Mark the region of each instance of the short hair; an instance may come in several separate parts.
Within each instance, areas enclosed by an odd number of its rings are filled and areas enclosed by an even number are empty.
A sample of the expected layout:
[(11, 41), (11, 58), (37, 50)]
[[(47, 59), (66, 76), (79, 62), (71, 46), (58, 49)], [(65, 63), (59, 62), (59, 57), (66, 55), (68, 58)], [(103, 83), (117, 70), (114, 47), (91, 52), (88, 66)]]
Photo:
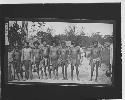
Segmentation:
[(61, 44), (65, 44), (65, 40), (64, 42), (63, 40)]
[(43, 43), (46, 43), (46, 41), (43, 41)]
[(29, 42), (25, 42), (25, 44), (29, 45)]
[(76, 44), (73, 40), (72, 45), (76, 45)]
[(95, 43), (98, 44), (98, 41), (94, 41), (93, 44), (94, 46)]
[(37, 41), (36, 40), (33, 44), (35, 45), (36, 44), (40, 45), (41, 44)]

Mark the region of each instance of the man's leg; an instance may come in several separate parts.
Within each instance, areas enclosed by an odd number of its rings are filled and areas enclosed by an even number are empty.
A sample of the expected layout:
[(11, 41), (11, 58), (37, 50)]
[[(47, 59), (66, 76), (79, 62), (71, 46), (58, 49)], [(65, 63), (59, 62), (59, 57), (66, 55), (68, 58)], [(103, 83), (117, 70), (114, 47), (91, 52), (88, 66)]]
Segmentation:
[(25, 62), (25, 76), (28, 81), (28, 75), (29, 77), (28, 73), (29, 75), (28, 71), (29, 73), (29, 67), (28, 69), (29, 66), (28, 65), (29, 61), (27, 59)]
[(44, 69), (45, 77), (47, 80), (47, 75), (46, 71), (47, 65), (47, 58), (45, 58), (45, 64)]
[(97, 81), (98, 74), (98, 70), (99, 64), (101, 62), (97, 61), (96, 62), (96, 76), (95, 81)]
[(73, 72), (74, 68), (73, 64), (71, 64), (71, 80), (73, 80)]
[(13, 64), (10, 64), (10, 72), (11, 80), (15, 79), (14, 78), (14, 73)]
[(63, 79), (65, 79), (64, 70), (64, 63), (62, 61), (62, 69)]
[(10, 66), (8, 66), (9, 68), (9, 76), (11, 80), (14, 80), (14, 73), (13, 64), (10, 63)]
[(40, 66), (41, 64), (41, 77), (43, 80), (43, 74), (44, 68), (43, 70), (44, 66), (44, 59), (42, 59), (41, 62)]
[(47, 79), (46, 67), (48, 66), (46, 66), (44, 67), (45, 79)]
[(67, 77), (67, 69), (68, 65), (66, 61), (65, 64), (65, 79), (68, 80)]
[(15, 76), (16, 74), (18, 81), (19, 79), (19, 73), (18, 75), (19, 65), (17, 60), (15, 63)]
[(76, 65), (76, 70), (77, 80), (81, 80), (79, 78), (79, 74), (78, 65)]
[(24, 65), (22, 65), (22, 78), (25, 82), (26, 76), (26, 67), (25, 67), (26, 65), (26, 61), (23, 61)]
[(56, 76), (58, 80), (58, 67), (57, 65), (56, 72)]
[(52, 61), (52, 69), (54, 77), (53, 79), (57, 78), (54, 76), (56, 76), (55, 73), (55, 67)]
[(50, 60), (48, 56), (47, 60), (47, 64), (49, 76), (50, 80), (51, 78), (51, 73), (50, 64)]
[(20, 77), (20, 61), (17, 61), (17, 69), (16, 69), (18, 80), (22, 79)]
[(43, 79), (43, 66), (40, 68), (41, 72), (41, 79)]
[(11, 66), (12, 65), (8, 64), (8, 80), (12, 80), (11, 75)]
[(29, 63), (29, 77), (32, 81), (33, 76), (32, 75), (32, 65), (30, 60)]
[(55, 78), (58, 79), (58, 63), (56, 59), (54, 62), (55, 75)]
[(15, 68), (16, 64), (17, 63), (13, 62), (14, 74), (14, 78), (13, 78), (15, 81), (15, 75), (16, 77), (15, 72)]
[(37, 74), (39, 79), (40, 79), (39, 72), (39, 62), (36, 62)]
[(19, 67), (21, 67), (20, 70), (20, 74), (22, 80), (23, 78), (23, 72), (22, 65)]
[(51, 69), (49, 64), (48, 67), (49, 77), (51, 80)]
[(51, 78), (51, 74), (52, 68), (51, 70), (52, 64), (50, 67), (50, 58), (48, 58), (47, 61), (49, 63), (47, 63), (49, 75), (50, 80)]
[(90, 81), (92, 81), (93, 73), (95, 64), (92, 62), (91, 65), (91, 77)]
[(49, 69), (49, 77), (51, 80), (51, 69)]

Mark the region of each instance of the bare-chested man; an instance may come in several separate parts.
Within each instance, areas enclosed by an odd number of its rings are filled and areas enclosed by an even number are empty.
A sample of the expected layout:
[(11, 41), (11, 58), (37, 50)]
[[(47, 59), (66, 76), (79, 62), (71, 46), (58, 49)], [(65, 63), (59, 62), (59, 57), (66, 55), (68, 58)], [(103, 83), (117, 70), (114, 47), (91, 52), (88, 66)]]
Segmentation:
[[(46, 68), (48, 67), (48, 71), (50, 71), (49, 61), (50, 63), (49, 55), (50, 49), (47, 45), (45, 41), (43, 43), (42, 51), (42, 55), (43, 65), (45, 76), (46, 80), (47, 78)], [(43, 76), (42, 70), (41, 72), (42, 76)]]
[(41, 50), (37, 47), (41, 44), (37, 41), (36, 41), (33, 43), (35, 47), (33, 50), (33, 56), (34, 62), (36, 65), (36, 70), (39, 78), (40, 80), (39, 72), (39, 68), (41, 57)]
[(31, 64), (32, 58), (32, 50), (29, 46), (29, 42), (27, 42), (26, 41), (25, 46), (22, 50), (22, 55), (21, 60), (24, 64), (25, 68), (23, 68), (24, 73), (23, 74), (23, 79), (25, 80), (26, 79), (30, 79), (28, 78), (32, 79), (32, 68)]
[[(58, 79), (58, 62), (59, 54), (58, 49), (55, 44), (56, 43), (53, 43), (53, 47), (50, 48), (50, 58), (52, 65), (52, 69), (55, 79)], [(50, 79), (51, 77), (51, 70), (50, 72)], [(56, 75), (55, 73), (56, 70)]]
[(69, 49), (67, 47), (66, 49), (65, 42), (62, 42), (62, 48), (60, 48), (59, 53), (60, 51), (61, 64), (62, 68), (63, 80), (68, 80), (67, 75), (67, 71), (68, 63), (69, 53)]
[(96, 67), (96, 76), (95, 81), (97, 81), (98, 73), (98, 67), (100, 66), (101, 58), (101, 50), (98, 46), (98, 42), (96, 41), (92, 43), (94, 44), (94, 46), (91, 51), (91, 57), (90, 61), (91, 67), (91, 77), (90, 81), (92, 81), (93, 74), (94, 70), (95, 65)]
[(14, 72), (13, 59), (13, 54), (14, 50), (12, 50), (12, 47), (10, 47), (8, 53), (8, 80), (14, 80)]
[(81, 55), (80, 54), (80, 47), (76, 46), (74, 42), (73, 43), (73, 47), (71, 47), (71, 78), (73, 81), (73, 71), (75, 66), (76, 68), (77, 81), (78, 79), (79, 81), (79, 72), (78, 68), (80, 64)]
[(108, 64), (107, 65), (109, 66), (106, 72), (106, 76), (108, 77), (112, 77), (112, 71), (113, 57), (113, 44), (109, 42), (106, 42), (105, 45), (105, 49), (107, 49), (109, 51), (108, 54), (109, 55), (107, 59), (108, 61), (107, 60)]
[(14, 69), (14, 79), (16, 74), (17, 77), (19, 81), (20, 80), (20, 76), (21, 66), (20, 67), (21, 61), (21, 52), (17, 46), (17, 45), (16, 43), (13, 55), (13, 59)]

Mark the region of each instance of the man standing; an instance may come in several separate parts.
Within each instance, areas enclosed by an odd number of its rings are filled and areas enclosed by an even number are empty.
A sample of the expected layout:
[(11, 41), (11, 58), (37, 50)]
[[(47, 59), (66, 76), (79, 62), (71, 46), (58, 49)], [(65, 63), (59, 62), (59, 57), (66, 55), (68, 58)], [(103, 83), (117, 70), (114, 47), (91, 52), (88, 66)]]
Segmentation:
[(18, 80), (20, 80), (20, 76), (21, 68), (20, 63), (21, 65), (21, 53), (18, 47), (17, 48), (17, 44), (16, 44), (13, 55), (13, 59), (14, 63), (13, 61), (14, 65), (14, 74), (15, 72), (14, 77), (15, 79), (15, 74), (17, 76)]
[[(53, 47), (50, 48), (50, 61), (51, 59), (53, 73), (55, 77), (55, 79), (58, 79), (58, 62), (59, 54), (58, 49), (55, 44), (56, 43), (53, 43)], [(50, 70), (50, 79), (51, 77), (51, 68)], [(55, 73), (56, 70), (56, 75)]]
[(107, 49), (109, 51), (109, 55), (108, 58), (109, 56), (108, 62), (108, 66), (109, 66), (106, 72), (106, 76), (111, 77), (112, 77), (112, 70), (113, 56), (113, 44), (109, 42), (106, 42), (105, 45), (106, 48), (104, 49)]
[(37, 73), (40, 80), (39, 71), (39, 64), (40, 66), (41, 54), (40, 56), (41, 52), (40, 49), (37, 47), (41, 44), (37, 41), (36, 41), (33, 43), (35, 47), (35, 49), (33, 49), (33, 54), (34, 62), (36, 65)]
[(67, 75), (67, 69), (68, 65), (69, 51), (67, 47), (66, 49), (65, 42), (62, 42), (62, 48), (60, 48), (59, 53), (60, 51), (61, 64), (62, 68), (63, 80), (68, 80)]
[[(26, 41), (25, 46), (22, 50), (22, 54), (21, 61), (23, 61), (25, 68), (25, 78), (27, 79), (31, 78), (29, 79), (32, 79), (32, 75), (31, 70), (32, 72), (31, 68), (32, 69), (31, 63), (32, 57), (32, 50), (29, 46), (29, 42), (27, 42)], [(30, 74), (29, 75), (29, 73), (30, 73)]]
[(91, 51), (91, 57), (90, 61), (91, 67), (91, 77), (90, 81), (92, 81), (93, 74), (95, 65), (96, 67), (96, 76), (95, 81), (97, 81), (98, 73), (98, 69), (101, 64), (101, 50), (98, 46), (98, 42), (96, 41), (92, 43), (94, 44), (94, 45)]
[[(50, 48), (47, 46), (45, 40), (43, 43), (42, 51), (42, 55), (43, 65), (45, 76), (46, 80), (47, 78), (46, 68), (48, 67), (48, 70), (50, 70), (49, 61), (49, 56)], [(41, 73), (42, 75), (43, 77), (43, 73)]]
[(111, 42), (110, 47), (110, 62), (111, 68), (111, 72), (112, 74), (112, 70), (113, 58), (113, 44)]
[(73, 71), (75, 66), (76, 68), (77, 81), (78, 79), (79, 81), (79, 75), (78, 77), (79, 73), (79, 72), (78, 68), (80, 64), (81, 55), (80, 52), (80, 47), (76, 46), (74, 42), (73, 43), (73, 47), (71, 47), (71, 78), (73, 81)]
[(8, 54), (8, 80), (14, 80), (14, 73), (13, 60), (13, 52), (15, 51), (13, 51), (11, 46), (10, 46)]

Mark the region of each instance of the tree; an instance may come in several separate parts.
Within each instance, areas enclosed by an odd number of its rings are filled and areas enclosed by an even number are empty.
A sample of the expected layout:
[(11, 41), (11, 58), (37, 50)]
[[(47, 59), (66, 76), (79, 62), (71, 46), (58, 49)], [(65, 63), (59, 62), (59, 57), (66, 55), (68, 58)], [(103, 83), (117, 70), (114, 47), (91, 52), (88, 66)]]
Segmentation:
[(14, 46), (16, 42), (18, 46), (21, 47), (23, 46), (23, 42), (21, 41), (24, 41), (26, 34), (22, 27), (20, 27), (17, 23), (16, 21), (13, 25), (13, 27), (12, 25), (9, 29), (9, 33), (8, 31), (9, 35), (8, 33), (8, 39), (10, 46), (14, 47)]
[(68, 41), (74, 41), (76, 44), (77, 39), (76, 34), (76, 26), (74, 25), (69, 25), (71, 26), (67, 26), (69, 27), (65, 29), (65, 31), (67, 38)]
[(51, 45), (53, 40), (52, 31), (54, 29), (48, 28), (47, 28), (46, 32), (41, 31), (37, 32), (36, 37), (39, 41), (40, 38), (41, 42), (46, 41), (47, 43), (47, 44)]

